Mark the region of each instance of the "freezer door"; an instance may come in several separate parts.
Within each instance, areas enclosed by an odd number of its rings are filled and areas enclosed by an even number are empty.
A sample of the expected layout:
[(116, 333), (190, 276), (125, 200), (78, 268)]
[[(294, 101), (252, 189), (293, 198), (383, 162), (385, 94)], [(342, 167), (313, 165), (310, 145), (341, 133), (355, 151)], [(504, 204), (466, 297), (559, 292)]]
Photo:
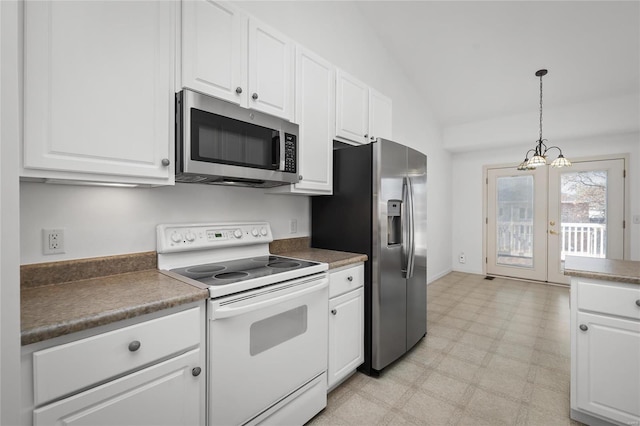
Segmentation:
[(405, 204), (403, 200), (403, 184), (407, 168), (407, 147), (385, 140), (378, 140), (373, 146), (373, 170), (372, 177), (374, 194), (373, 214), (377, 219), (378, 226), (373, 229), (372, 275), (372, 368), (379, 371), (406, 352), (406, 302), (407, 298), (406, 287), (406, 280), (403, 276), (403, 251), (406, 238), (404, 214)]
[(426, 334), (426, 313), (427, 291), (426, 265), (427, 259), (426, 255), (427, 207), (426, 177), (427, 159), (423, 154), (408, 147), (408, 158), (407, 179), (411, 182), (410, 187), (412, 191), (412, 212), (414, 233), (413, 238), (413, 273), (407, 279), (406, 292), (407, 308), (407, 318), (406, 347), (408, 351), (413, 346)]

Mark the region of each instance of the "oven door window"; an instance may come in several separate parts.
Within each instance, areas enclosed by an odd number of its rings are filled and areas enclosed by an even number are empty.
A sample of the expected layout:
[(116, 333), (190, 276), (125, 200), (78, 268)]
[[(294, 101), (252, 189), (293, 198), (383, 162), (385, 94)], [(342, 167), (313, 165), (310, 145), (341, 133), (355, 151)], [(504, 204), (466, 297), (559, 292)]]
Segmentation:
[(279, 131), (192, 108), (191, 113), (191, 152), (192, 160), (273, 170), (279, 169), (280, 152)]
[(250, 355), (254, 356), (269, 349), (287, 341), (306, 332), (307, 328), (307, 306), (305, 305), (290, 310), (256, 322), (251, 325), (250, 330)]

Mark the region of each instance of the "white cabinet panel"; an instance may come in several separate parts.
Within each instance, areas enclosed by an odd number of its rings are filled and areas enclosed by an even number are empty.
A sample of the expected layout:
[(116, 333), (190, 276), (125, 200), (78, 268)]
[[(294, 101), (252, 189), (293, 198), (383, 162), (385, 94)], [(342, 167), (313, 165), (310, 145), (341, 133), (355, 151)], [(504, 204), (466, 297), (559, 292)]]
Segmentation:
[(312, 195), (317, 194), (327, 195), (332, 193), (333, 162), (332, 143), (334, 129), (335, 111), (335, 69), (330, 63), (305, 48), (298, 46), (296, 50), (295, 70), (296, 74), (295, 97), (295, 120), (299, 125), (298, 154), (298, 172), (303, 178), (298, 184), (273, 188), (268, 192), (275, 193), (286, 193)]
[(331, 390), (352, 373), (364, 362), (364, 267), (361, 263), (354, 266), (341, 268), (330, 272), (329, 295), (329, 343), (328, 372), (328, 389)]
[(226, 2), (219, 2), (207, 0), (182, 1), (182, 72), (183, 86), (199, 92), (208, 94), (238, 104), (245, 100), (247, 88), (246, 84), (247, 54), (247, 31), (248, 17)]
[(294, 60), (295, 48), (293, 42), (280, 33), (248, 15), (229, 2), (208, 0), (189, 0), (182, 2), (182, 87), (187, 88), (231, 102), (292, 121), (294, 100)]
[(578, 327), (585, 326), (586, 330), (577, 329), (576, 344), (576, 392), (577, 408), (626, 424), (637, 424), (640, 420), (640, 348), (640, 322), (584, 313), (578, 313)]
[(97, 180), (109, 181), (108, 176), (114, 176), (113, 181), (173, 184), (172, 168), (165, 165), (173, 150), (173, 82), (176, 3), (161, 1), (138, 1), (124, 2), (102, 1), (80, 2), (41, 1), (25, 3), (24, 102), (24, 177), (59, 177), (78, 179), (77, 175), (60, 173), (71, 172), (95, 175)]
[(383, 95), (352, 76), (338, 69), (336, 80), (336, 137), (358, 143), (369, 143), (378, 138), (392, 139), (392, 103), (391, 99)]
[(76, 426), (87, 425), (98, 426), (155, 425), (159, 426), (192, 425), (204, 424), (204, 410), (200, 405), (201, 381), (205, 380), (205, 374), (194, 375), (193, 368), (202, 368), (200, 364), (200, 348), (184, 354), (140, 371), (38, 409), (34, 410), (34, 425), (71, 425)]
[(378, 138), (392, 139), (392, 103), (391, 99), (370, 88), (369, 111), (369, 116), (370, 130), (369, 134), (370, 140), (374, 140)]
[(361, 287), (353, 291), (331, 299), (329, 303), (330, 314), (329, 319), (329, 354), (328, 385), (329, 389), (352, 372), (364, 361), (364, 288)]
[(364, 143), (368, 142), (369, 117), (369, 88), (362, 82), (338, 69), (336, 80), (336, 136), (340, 137), (360, 143)]

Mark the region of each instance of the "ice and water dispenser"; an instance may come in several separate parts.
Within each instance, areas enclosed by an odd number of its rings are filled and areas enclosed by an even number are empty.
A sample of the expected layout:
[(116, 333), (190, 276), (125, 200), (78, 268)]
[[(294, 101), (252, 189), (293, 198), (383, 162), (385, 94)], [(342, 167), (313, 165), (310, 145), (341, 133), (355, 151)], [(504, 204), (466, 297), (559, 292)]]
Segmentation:
[(402, 244), (402, 229), (401, 218), (402, 200), (388, 200), (387, 205), (387, 245), (390, 246)]

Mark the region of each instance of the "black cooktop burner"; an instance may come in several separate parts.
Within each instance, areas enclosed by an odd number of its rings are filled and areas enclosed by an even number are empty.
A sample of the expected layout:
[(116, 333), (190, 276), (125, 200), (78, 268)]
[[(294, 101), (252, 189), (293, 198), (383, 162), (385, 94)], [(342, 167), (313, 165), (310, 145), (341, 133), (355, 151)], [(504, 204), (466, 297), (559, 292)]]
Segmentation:
[(317, 263), (271, 255), (250, 258), (240, 259), (216, 263), (204, 264), (172, 269), (171, 271), (183, 276), (199, 281), (207, 285), (214, 286), (225, 285), (233, 283), (277, 274), (293, 270), (301, 269), (315, 265)]

